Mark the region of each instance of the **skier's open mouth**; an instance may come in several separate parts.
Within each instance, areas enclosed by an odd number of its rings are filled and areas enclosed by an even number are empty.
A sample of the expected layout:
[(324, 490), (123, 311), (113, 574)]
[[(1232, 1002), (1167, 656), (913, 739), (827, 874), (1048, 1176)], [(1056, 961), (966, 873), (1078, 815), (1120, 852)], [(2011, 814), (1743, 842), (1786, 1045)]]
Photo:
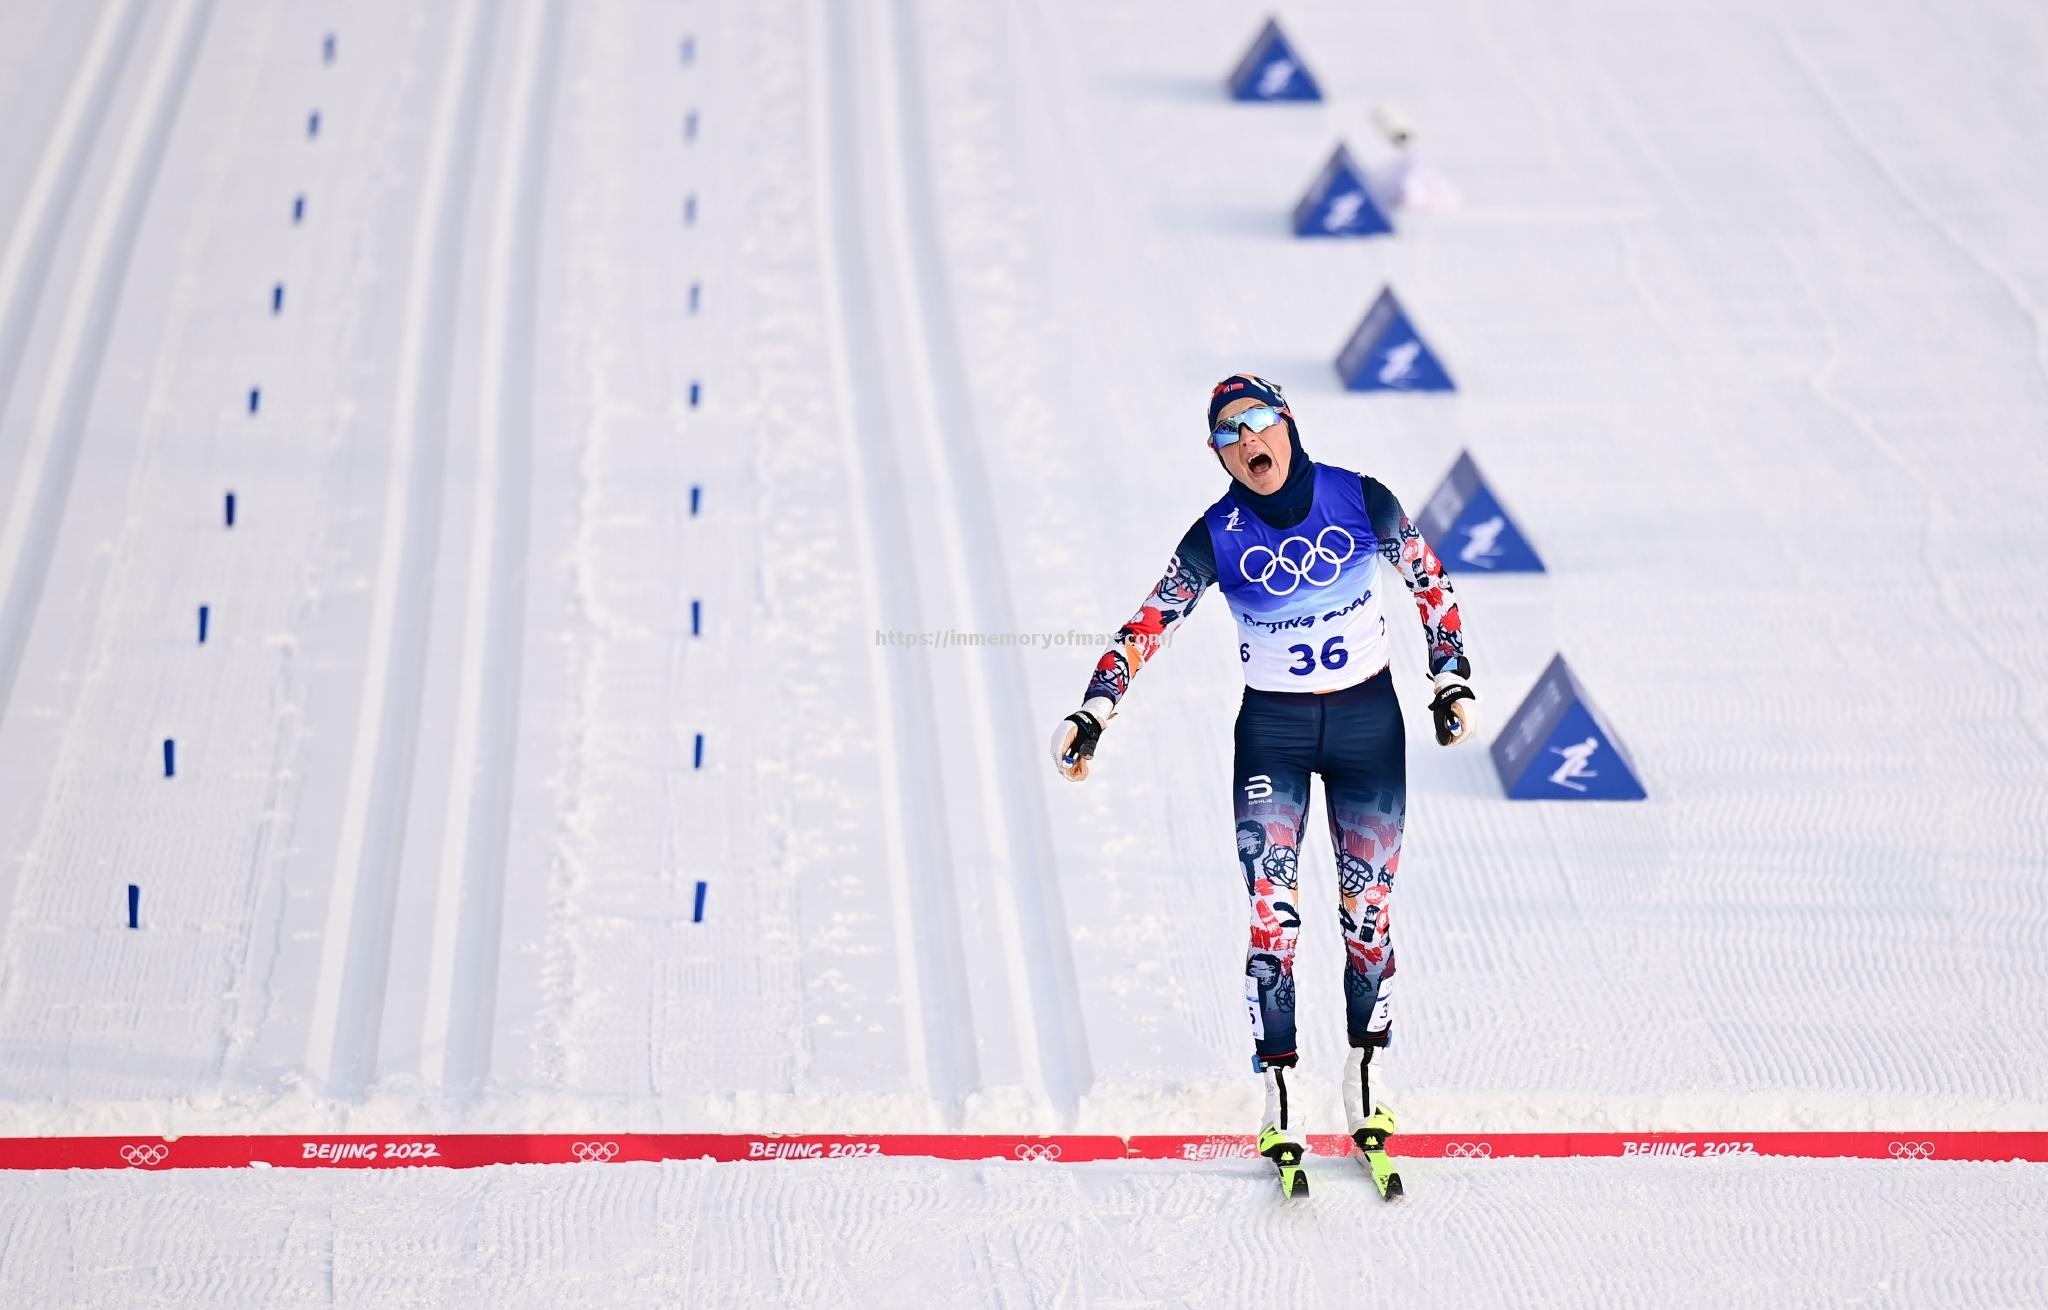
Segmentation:
[(1252, 456), (1247, 463), (1248, 471), (1255, 477), (1262, 477), (1273, 468), (1273, 458), (1268, 454), (1260, 453)]

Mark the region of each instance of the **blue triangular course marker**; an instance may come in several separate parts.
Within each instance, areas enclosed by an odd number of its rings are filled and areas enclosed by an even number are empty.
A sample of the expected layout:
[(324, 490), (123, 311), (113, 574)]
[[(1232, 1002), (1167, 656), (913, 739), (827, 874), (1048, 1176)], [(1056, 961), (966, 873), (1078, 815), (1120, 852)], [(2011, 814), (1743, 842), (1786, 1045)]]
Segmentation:
[(1463, 452), (1425, 505), (1418, 519), (1418, 528), (1440, 557), (1460, 567), (1495, 573), (1544, 573), (1542, 561), (1485, 481), (1468, 451)]
[(1322, 97), (1317, 83), (1280, 29), (1276, 20), (1270, 18), (1229, 77), (1228, 85), (1231, 96), (1239, 101), (1320, 101)]
[(1390, 287), (1384, 288), (1335, 361), (1337, 371), (1347, 390), (1452, 391), (1456, 389), (1446, 370), (1412, 324)]
[(1293, 211), (1293, 233), (1300, 237), (1367, 236), (1392, 233), (1393, 226), (1372, 196), (1364, 174), (1341, 142)]
[(1627, 752), (1589, 700), (1560, 653), (1552, 661), (1491, 747), (1493, 761), (1509, 799), (1600, 800), (1641, 800), (1647, 797)]

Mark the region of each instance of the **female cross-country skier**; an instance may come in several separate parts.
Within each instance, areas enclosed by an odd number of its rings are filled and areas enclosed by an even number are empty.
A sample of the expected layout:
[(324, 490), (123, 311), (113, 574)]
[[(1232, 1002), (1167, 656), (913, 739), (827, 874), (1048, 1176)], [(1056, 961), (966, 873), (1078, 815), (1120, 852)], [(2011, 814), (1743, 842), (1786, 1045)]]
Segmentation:
[(1382, 558), (1399, 573), (1419, 611), (1435, 693), (1430, 705), (1439, 744), (1453, 745), (1472, 737), (1476, 718), (1459, 612), (1439, 560), (1386, 487), (1368, 476), (1308, 459), (1280, 386), (1244, 372), (1215, 386), (1208, 403), (1208, 441), (1234, 482), (1188, 530), (1151, 593), (1102, 655), (1087, 686), (1083, 707), (1063, 720), (1052, 738), (1055, 763), (1066, 778), (1084, 780), (1101, 733), (1135, 676), (1213, 585), (1219, 586), (1237, 623), (1246, 688), (1235, 726), (1234, 796), (1237, 857), (1250, 901), (1250, 938), (1243, 988), (1266, 1100), (1258, 1151), (1278, 1163), (1287, 1195), (1306, 1193), (1299, 1166), (1306, 1140), (1289, 1105), (1288, 1079), (1297, 1062), (1294, 964), (1299, 928), (1295, 888), (1312, 772), (1322, 776), (1339, 884), (1349, 1044), (1342, 1086), (1349, 1130), (1385, 1197), (1400, 1195), (1400, 1182), (1384, 1154), (1394, 1118), (1371, 1101), (1366, 1066), (1389, 1037), (1389, 995), (1395, 972), (1388, 911), (1406, 817), (1404, 731), (1388, 665), (1388, 638), (1376, 564)]

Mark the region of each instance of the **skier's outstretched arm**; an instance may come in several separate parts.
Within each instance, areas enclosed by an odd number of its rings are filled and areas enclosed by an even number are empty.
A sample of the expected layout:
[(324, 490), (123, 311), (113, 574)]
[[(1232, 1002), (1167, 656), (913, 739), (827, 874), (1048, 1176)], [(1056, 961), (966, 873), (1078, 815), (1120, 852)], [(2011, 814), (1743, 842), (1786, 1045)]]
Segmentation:
[(1052, 739), (1054, 761), (1060, 772), (1070, 780), (1084, 780), (1103, 727), (1112, 718), (1134, 675), (1167, 644), (1172, 632), (1188, 616), (1217, 575), (1213, 548), (1205, 521), (1197, 520), (1183, 537), (1160, 579), (1130, 620), (1125, 623), (1099, 659), (1087, 685), (1082, 707), (1062, 720)]
[(1421, 621), (1435, 693), (1431, 705), (1438, 743), (1449, 746), (1474, 737), (1476, 730), (1476, 696), (1469, 684), (1471, 665), (1465, 654), (1462, 623), (1451, 582), (1436, 555), (1389, 489), (1370, 477), (1362, 477), (1367, 510), (1383, 558), (1397, 570), (1413, 598)]

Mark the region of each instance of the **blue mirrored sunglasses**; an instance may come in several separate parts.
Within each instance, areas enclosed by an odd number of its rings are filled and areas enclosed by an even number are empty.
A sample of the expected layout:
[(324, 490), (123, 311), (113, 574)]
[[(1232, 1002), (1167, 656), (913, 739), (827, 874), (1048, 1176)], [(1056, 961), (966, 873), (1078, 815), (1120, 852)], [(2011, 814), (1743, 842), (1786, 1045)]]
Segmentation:
[(1280, 421), (1283, 416), (1279, 410), (1269, 406), (1260, 406), (1245, 411), (1219, 423), (1212, 435), (1211, 445), (1219, 449), (1237, 442), (1240, 438), (1242, 428), (1249, 428), (1253, 433), (1263, 432)]

